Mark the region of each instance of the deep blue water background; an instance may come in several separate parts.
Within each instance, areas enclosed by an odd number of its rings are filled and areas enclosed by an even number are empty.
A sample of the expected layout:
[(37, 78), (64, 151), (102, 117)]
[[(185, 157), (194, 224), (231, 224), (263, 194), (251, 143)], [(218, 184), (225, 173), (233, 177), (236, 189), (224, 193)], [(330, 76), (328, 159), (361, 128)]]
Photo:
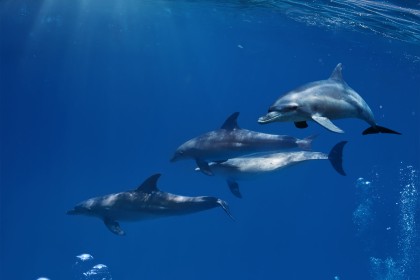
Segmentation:
[[(114, 279), (335, 279), (374, 279), (369, 257), (398, 257), (398, 209), (394, 209), (401, 189), (399, 169), (410, 164), (418, 171), (420, 164), (420, 48), (418, 42), (404, 42), (367, 32), (363, 33), (337, 27), (327, 28), (306, 25), (271, 9), (209, 2), (169, 1), (63, 1), (0, 1), (0, 71), (1, 170), (0, 279), (36, 279), (41, 276), (53, 279), (73, 279), (72, 266), (76, 255), (89, 252), (101, 263), (108, 265)], [(252, 181), (240, 183), (244, 198), (240, 200), (231, 194), (222, 179), (195, 173), (193, 161), (170, 163), (169, 159), (177, 146), (198, 134), (218, 128), (233, 111), (240, 111), (239, 125), (244, 128), (270, 133), (291, 135), (302, 138), (312, 134), (320, 134), (313, 144), (313, 150), (327, 152), (339, 140), (349, 140), (344, 157), (345, 178), (337, 174), (326, 161), (312, 162)], [(278, 96), (306, 82), (327, 78), (338, 62), (344, 63), (343, 77), (370, 105), (379, 124), (400, 131), (403, 135), (361, 135), (367, 124), (354, 118), (334, 122), (347, 132), (342, 135), (331, 133), (312, 122), (307, 130), (299, 130), (289, 123), (278, 123), (262, 126), (255, 122)], [(80, 201), (91, 197), (134, 188), (146, 178), (157, 172), (163, 173), (158, 185), (162, 190), (182, 195), (215, 195), (228, 201), (236, 221), (230, 220), (220, 208), (188, 216), (121, 224), (128, 235), (122, 238), (111, 234), (97, 218), (65, 216), (66, 211)], [(381, 186), (371, 230), (361, 235), (354, 224), (353, 213), (360, 200), (355, 180), (374, 175), (380, 177)], [(412, 279), (420, 279), (419, 256), (413, 255), (411, 261), (415, 264), (407, 274)]]

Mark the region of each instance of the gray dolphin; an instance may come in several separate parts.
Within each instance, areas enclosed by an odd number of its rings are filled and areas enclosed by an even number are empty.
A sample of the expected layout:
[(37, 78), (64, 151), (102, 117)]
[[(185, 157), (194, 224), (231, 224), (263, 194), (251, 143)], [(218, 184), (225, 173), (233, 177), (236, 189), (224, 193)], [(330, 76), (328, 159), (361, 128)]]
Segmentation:
[(230, 211), (226, 202), (215, 197), (204, 196), (194, 197), (181, 196), (163, 192), (158, 189), (156, 183), (161, 174), (155, 174), (144, 181), (137, 189), (129, 191), (117, 193), (89, 199), (78, 204), (71, 210), (66, 213), (70, 215), (81, 215), (94, 216), (102, 219), (109, 230), (115, 234), (120, 235), (125, 235), (124, 231), (120, 228), (118, 221), (132, 221), (187, 214), (202, 211), (220, 206), (232, 218)]
[(339, 128), (330, 121), (334, 119), (349, 118), (358, 118), (367, 122), (371, 126), (363, 131), (363, 135), (378, 133), (402, 134), (376, 124), (372, 111), (362, 97), (351, 88), (342, 78), (342, 66), (340, 62), (327, 80), (316, 81), (306, 84), (291, 91), (278, 99), (269, 109), (266, 115), (258, 119), (259, 124), (266, 124), (272, 122), (294, 122), (297, 128), (306, 128), (308, 125), (306, 121), (311, 120), (316, 122), (330, 131), (338, 133), (345, 132)]
[[(347, 142), (343, 141), (338, 143), (333, 147), (328, 155), (320, 152), (315, 152), (303, 151), (260, 154), (235, 158), (230, 159), (224, 162), (212, 162), (208, 165), (213, 173), (222, 177), (225, 178), (230, 189), (233, 194), (238, 197), (242, 197), (237, 180), (249, 179), (259, 175), (281, 170), (287, 167), (311, 160), (329, 160), (335, 170), (340, 174), (344, 176), (346, 175), (342, 166), (342, 155), (344, 146)], [(195, 169), (199, 172), (199, 167)]]
[(224, 161), (230, 158), (236, 157), (258, 152), (276, 151), (286, 149), (299, 148), (307, 150), (310, 149), (311, 143), (314, 138), (314, 135), (304, 139), (299, 139), (291, 136), (283, 135), (276, 135), (261, 133), (239, 128), (237, 121), (239, 113), (236, 112), (229, 116), (220, 129), (208, 132), (192, 139), (179, 146), (171, 160), (173, 162), (182, 159), (191, 158), (195, 160), (201, 171), (207, 175), (213, 175), (208, 165), (208, 161)]

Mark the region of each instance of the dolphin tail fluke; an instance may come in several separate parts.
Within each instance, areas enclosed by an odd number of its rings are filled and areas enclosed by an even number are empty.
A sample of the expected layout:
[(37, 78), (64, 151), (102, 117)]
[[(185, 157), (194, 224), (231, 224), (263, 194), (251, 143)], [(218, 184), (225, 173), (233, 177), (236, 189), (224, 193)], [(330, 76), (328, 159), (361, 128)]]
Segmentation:
[(232, 220), (236, 220), (235, 219), (231, 213), (228, 205), (227, 202), (226, 202), (221, 199), (217, 199), (217, 203), (219, 204)]
[(240, 198), (242, 198), (242, 194), (240, 193), (239, 186), (237, 182), (232, 180), (227, 180), (227, 183), (231, 192), (237, 197)]
[(312, 146), (312, 141), (319, 135), (315, 134), (317, 135), (312, 135), (301, 140), (298, 140), (297, 143), (298, 147), (303, 150), (310, 150), (312, 149), (311, 144)]
[(328, 158), (332, 165), (335, 170), (340, 174), (344, 176), (346, 175), (346, 174), (343, 168), (342, 163), (343, 149), (347, 141), (343, 141), (338, 143), (331, 149), (331, 150), (328, 156)]
[(380, 126), (376, 125), (377, 126), (372, 126), (363, 131), (362, 135), (372, 134), (383, 133), (394, 134), (401, 135), (401, 133), (395, 131), (387, 128), (385, 127)]

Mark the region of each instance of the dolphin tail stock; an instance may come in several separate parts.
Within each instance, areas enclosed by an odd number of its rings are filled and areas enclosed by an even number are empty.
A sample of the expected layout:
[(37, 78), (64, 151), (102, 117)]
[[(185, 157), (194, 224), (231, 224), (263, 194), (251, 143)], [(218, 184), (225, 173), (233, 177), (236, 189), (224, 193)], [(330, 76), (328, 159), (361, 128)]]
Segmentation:
[(347, 141), (342, 141), (338, 143), (331, 149), (331, 150), (328, 156), (328, 158), (334, 169), (340, 174), (344, 176), (346, 175), (346, 174), (343, 168), (342, 163), (343, 149)]
[(376, 125), (368, 128), (362, 132), (363, 135), (372, 134), (382, 133), (395, 134), (400, 135), (402, 134), (398, 132), (378, 125)]
[(228, 205), (224, 200), (218, 198), (216, 202), (218, 204), (219, 204), (228, 215), (231, 219), (235, 221), (235, 219), (231, 213)]
[(310, 150), (312, 149), (311, 144), (312, 146), (312, 141), (319, 135), (317, 134), (313, 135), (312, 135), (300, 140), (297, 140), (297, 144), (300, 149), (305, 150)]

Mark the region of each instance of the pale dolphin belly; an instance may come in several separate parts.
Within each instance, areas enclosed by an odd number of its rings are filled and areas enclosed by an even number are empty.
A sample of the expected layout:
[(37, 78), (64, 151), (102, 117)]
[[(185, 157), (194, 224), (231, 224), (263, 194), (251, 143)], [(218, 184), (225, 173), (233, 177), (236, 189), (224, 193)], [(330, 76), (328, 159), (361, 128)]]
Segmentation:
[(280, 170), (289, 166), (297, 164), (309, 160), (328, 159), (328, 155), (318, 152), (313, 152), (302, 151), (298, 152), (276, 153), (260, 156), (254, 156), (230, 159), (224, 162), (218, 163), (212, 163), (210, 166), (211, 170), (216, 174), (226, 178), (237, 179), (253, 178), (257, 175), (263, 174)]

